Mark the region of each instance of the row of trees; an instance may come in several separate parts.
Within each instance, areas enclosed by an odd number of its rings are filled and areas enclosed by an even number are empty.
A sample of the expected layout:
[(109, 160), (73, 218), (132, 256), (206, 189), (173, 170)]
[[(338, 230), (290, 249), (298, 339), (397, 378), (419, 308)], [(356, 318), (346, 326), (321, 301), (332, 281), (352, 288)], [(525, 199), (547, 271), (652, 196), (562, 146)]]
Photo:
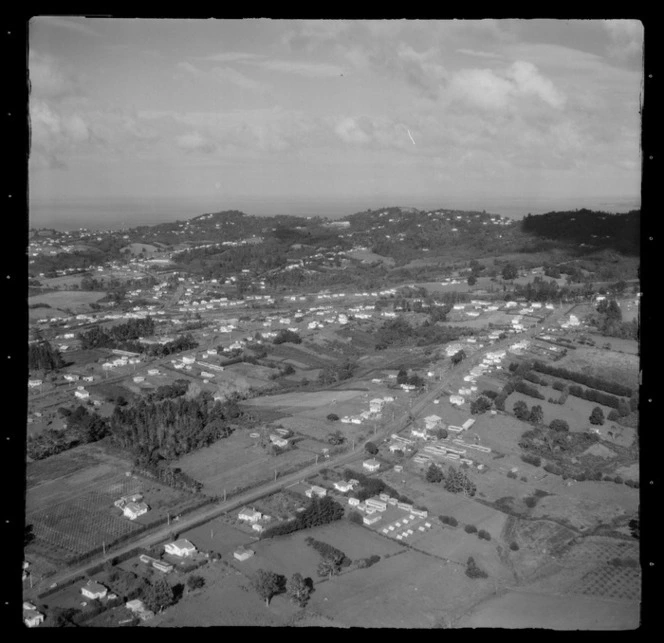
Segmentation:
[(81, 343), (81, 348), (85, 349), (104, 348), (117, 348), (122, 345), (132, 342), (142, 337), (154, 334), (155, 324), (154, 320), (149, 316), (143, 319), (131, 319), (126, 322), (107, 328), (103, 328), (99, 325), (95, 325), (87, 331), (78, 334), (78, 338)]
[(633, 390), (628, 386), (599, 377), (580, 372), (567, 369), (563, 367), (559, 367), (537, 360), (536, 360), (529, 365), (535, 371), (564, 379), (615, 395), (620, 396), (628, 397), (633, 394)]
[(459, 470), (451, 465), (445, 473), (441, 467), (432, 462), (425, 474), (425, 478), (429, 483), (442, 484), (447, 492), (458, 493), (462, 492), (472, 497), (476, 492), (476, 486), (463, 471)]
[(388, 485), (380, 478), (369, 477), (361, 473), (346, 468), (343, 473), (344, 480), (348, 481), (352, 479), (358, 480), (359, 485), (351, 495), (362, 501), (380, 494), (381, 493), (386, 493), (404, 503), (412, 503), (411, 499), (399, 493), (395, 489)]
[(268, 538), (283, 535), (333, 522), (343, 517), (344, 513), (344, 508), (330, 496), (326, 496), (321, 499), (314, 497), (305, 508), (296, 518), (267, 528), (261, 534), (261, 538)]
[(40, 370), (49, 371), (56, 370), (63, 367), (65, 363), (59, 351), (51, 346), (47, 340), (40, 341), (28, 344), (28, 368), (31, 370)]
[(426, 321), (421, 326), (413, 326), (401, 318), (386, 321), (386, 322), (376, 330), (375, 350), (383, 350), (391, 346), (427, 346), (433, 344), (443, 344), (455, 341), (462, 337), (476, 334), (476, 330), (469, 328), (444, 326), (437, 324), (432, 324)]

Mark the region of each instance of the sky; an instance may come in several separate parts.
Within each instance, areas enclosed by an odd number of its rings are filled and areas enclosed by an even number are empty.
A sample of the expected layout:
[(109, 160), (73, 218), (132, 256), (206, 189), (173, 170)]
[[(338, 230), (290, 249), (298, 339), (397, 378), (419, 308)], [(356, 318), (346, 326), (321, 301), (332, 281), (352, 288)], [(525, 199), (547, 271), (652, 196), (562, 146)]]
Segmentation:
[(323, 21), (261, 20), (155, 20), (40, 16), (29, 23), (30, 130), (29, 187), (31, 203), (89, 204), (148, 202), (241, 209), (250, 214), (273, 214), (306, 208), (339, 215), (389, 205), (444, 207), (449, 203), (499, 203), (514, 200), (528, 204), (552, 200), (639, 199), (641, 175), (640, 127), (643, 75), (643, 25), (634, 20)]

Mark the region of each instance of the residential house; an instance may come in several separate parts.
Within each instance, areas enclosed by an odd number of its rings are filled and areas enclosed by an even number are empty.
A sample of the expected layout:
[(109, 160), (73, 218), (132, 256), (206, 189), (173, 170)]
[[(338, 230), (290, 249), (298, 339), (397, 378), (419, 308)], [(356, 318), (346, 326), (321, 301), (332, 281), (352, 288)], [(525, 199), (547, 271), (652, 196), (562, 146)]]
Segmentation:
[(108, 592), (107, 588), (101, 584), (93, 580), (89, 580), (81, 589), (81, 593), (86, 597), (90, 599), (102, 599), (106, 597)]
[(149, 508), (147, 504), (143, 502), (138, 503), (134, 502), (128, 502), (123, 509), (123, 515), (131, 520), (134, 520), (138, 517), (148, 512)]
[(314, 496), (321, 498), (327, 496), (327, 490), (321, 486), (312, 485), (311, 488), (305, 491), (305, 495), (310, 498)]
[(179, 540), (169, 543), (164, 546), (166, 552), (176, 556), (185, 557), (193, 555), (196, 551), (196, 547), (191, 542), (186, 539), (179, 539)]
[(353, 485), (348, 482), (344, 481), (339, 481), (334, 483), (334, 487), (339, 491), (343, 493), (345, 493), (353, 489)]
[(238, 515), (239, 520), (247, 521), (251, 523), (255, 523), (262, 518), (262, 513), (253, 509), (243, 508)]
[(252, 557), (256, 553), (252, 550), (243, 546), (239, 546), (234, 552), (234, 557), (238, 560), (243, 561), (248, 559)]
[(86, 390), (76, 390), (74, 393), (75, 397), (76, 397), (80, 399), (87, 399), (90, 397), (90, 393)]
[(26, 626), (30, 628), (35, 627), (42, 623), (44, 620), (44, 615), (38, 611), (36, 609), (23, 609), (23, 621)]
[(370, 472), (374, 472), (376, 471), (380, 468), (380, 464), (377, 460), (373, 459), (368, 459), (370, 460), (365, 460), (362, 465), (362, 466)]

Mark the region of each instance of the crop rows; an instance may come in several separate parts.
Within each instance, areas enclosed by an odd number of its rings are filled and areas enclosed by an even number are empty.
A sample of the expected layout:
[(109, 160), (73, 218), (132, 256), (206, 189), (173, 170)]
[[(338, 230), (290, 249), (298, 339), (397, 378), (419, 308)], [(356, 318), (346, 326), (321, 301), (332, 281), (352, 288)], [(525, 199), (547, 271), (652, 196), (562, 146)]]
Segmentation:
[(640, 573), (638, 569), (622, 567), (603, 566), (594, 568), (583, 576), (571, 589), (572, 593), (622, 600), (640, 600)]

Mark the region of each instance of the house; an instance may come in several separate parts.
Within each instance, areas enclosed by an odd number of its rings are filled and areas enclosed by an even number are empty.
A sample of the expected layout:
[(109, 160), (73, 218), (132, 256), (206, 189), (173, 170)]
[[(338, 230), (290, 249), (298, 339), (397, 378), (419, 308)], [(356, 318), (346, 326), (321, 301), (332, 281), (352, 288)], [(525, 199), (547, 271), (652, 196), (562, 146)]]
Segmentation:
[(166, 552), (173, 555), (183, 557), (189, 556), (193, 555), (196, 551), (196, 547), (192, 543), (186, 539), (179, 539), (179, 540), (169, 543), (164, 546)]
[(381, 520), (382, 516), (378, 515), (368, 515), (363, 517), (363, 523), (368, 526), (372, 525)]
[(370, 459), (363, 462), (362, 466), (366, 469), (371, 472), (375, 472), (376, 471), (380, 468), (380, 464), (378, 461), (374, 459)]
[(373, 508), (378, 511), (385, 511), (387, 508), (387, 503), (384, 501), (371, 498), (366, 500), (366, 505)]
[(305, 491), (305, 495), (311, 499), (314, 495), (320, 498), (327, 496), (327, 490), (321, 486), (312, 485), (311, 488)]
[(287, 442), (289, 441), (277, 435), (273, 434), (272, 433), (269, 437), (270, 441), (275, 445), (279, 447), (287, 447), (289, 443)]
[(243, 546), (239, 546), (234, 552), (234, 557), (238, 560), (242, 561), (246, 560), (250, 558), (254, 555), (254, 551), (250, 549)]
[(349, 497), (348, 502), (348, 503), (350, 506), (354, 506), (356, 507), (360, 505), (360, 501), (358, 498), (354, 497)]
[(442, 418), (434, 414), (431, 415), (424, 418), (425, 425), (428, 430), (434, 428), (441, 422)]
[(74, 393), (75, 397), (76, 397), (80, 399), (88, 399), (90, 396), (89, 392), (85, 390), (76, 390)]
[(427, 435), (427, 431), (426, 428), (414, 428), (410, 431), (412, 436), (421, 438), (426, 439)]
[(128, 502), (123, 509), (123, 515), (131, 520), (134, 520), (138, 517), (148, 512), (149, 508), (147, 504), (143, 502), (138, 503), (134, 502)]
[(475, 419), (471, 418), (469, 419), (461, 425), (464, 430), (468, 430), (471, 426), (472, 427), (475, 422)]
[(238, 515), (238, 519), (254, 523), (262, 518), (262, 513), (253, 509), (244, 508), (240, 511)]
[(94, 380), (94, 376), (84, 376), (83, 379), (83, 381), (88, 382), (93, 382)]
[(30, 628), (37, 626), (44, 621), (44, 615), (35, 609), (24, 609), (23, 614), (23, 620), (25, 625)]
[(394, 444), (390, 444), (388, 448), (391, 453), (393, 453), (397, 451), (403, 452), (405, 448), (406, 448), (404, 444), (400, 443), (392, 443)]
[(259, 532), (262, 532), (264, 528), (263, 525), (262, 525), (258, 523), (253, 523), (251, 526), (252, 530)]
[(79, 376), (74, 374), (65, 374), (64, 377), (64, 379), (71, 382), (80, 380), (79, 379)]
[(28, 386), (31, 388), (37, 387), (42, 385), (43, 381), (40, 379), (36, 379), (32, 380), (28, 380)]
[(155, 375), (159, 375), (160, 373), (159, 369), (153, 368), (152, 369), (148, 369), (148, 375), (154, 376)]
[(343, 481), (339, 481), (334, 483), (334, 487), (339, 491), (343, 493), (345, 493), (353, 489), (353, 485), (348, 482)]
[(101, 584), (93, 580), (89, 580), (81, 589), (81, 593), (85, 596), (90, 599), (100, 599), (105, 598), (108, 592), (107, 588)]

